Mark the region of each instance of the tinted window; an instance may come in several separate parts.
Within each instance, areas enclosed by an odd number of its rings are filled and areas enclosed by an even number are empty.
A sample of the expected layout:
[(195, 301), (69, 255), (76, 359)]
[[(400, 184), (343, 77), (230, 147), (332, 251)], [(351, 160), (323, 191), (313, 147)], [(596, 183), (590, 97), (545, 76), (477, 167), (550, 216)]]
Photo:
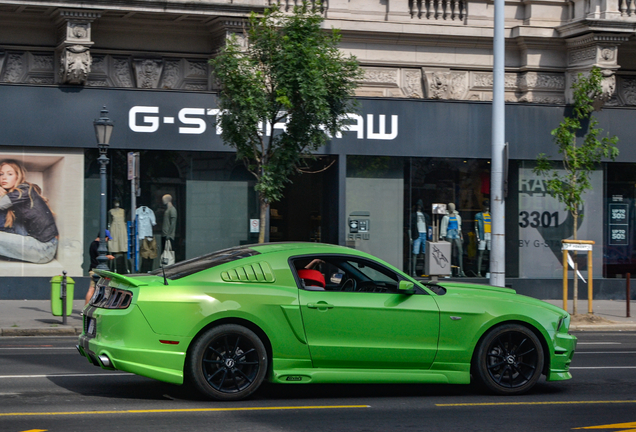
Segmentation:
[[(175, 280), (219, 265), (260, 254), (258, 252), (247, 247), (236, 247), (215, 252), (195, 258), (177, 263), (170, 266), (164, 267), (166, 278)], [(160, 268), (149, 273), (153, 275), (163, 275), (163, 270)]]

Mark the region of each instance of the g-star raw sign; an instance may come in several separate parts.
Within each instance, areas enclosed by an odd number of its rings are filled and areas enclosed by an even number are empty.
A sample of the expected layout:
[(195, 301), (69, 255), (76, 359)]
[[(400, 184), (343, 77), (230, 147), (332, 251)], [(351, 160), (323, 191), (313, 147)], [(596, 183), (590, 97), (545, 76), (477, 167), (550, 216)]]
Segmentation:
[[(183, 108), (179, 110), (176, 116), (160, 115), (160, 106), (133, 106), (128, 112), (128, 125), (133, 132), (142, 133), (156, 133), (162, 125), (173, 125), (178, 124), (178, 134), (201, 134), (205, 133), (209, 125), (215, 129), (215, 134), (220, 135), (222, 130), (217, 124), (218, 116), (222, 115), (219, 109), (205, 108)], [(387, 122), (386, 115), (380, 114), (378, 118), (377, 131), (375, 117), (372, 113), (366, 115), (366, 129), (364, 116), (351, 113), (346, 116), (351, 122), (344, 131), (355, 132), (357, 139), (384, 140), (394, 140), (398, 135), (398, 115), (391, 115), (391, 121), (390, 128), (387, 128)], [(273, 129), (285, 130), (286, 122), (279, 122), (274, 125)], [(266, 137), (272, 135), (272, 129), (268, 124), (265, 130)], [(342, 138), (342, 134), (338, 133), (335, 138)]]

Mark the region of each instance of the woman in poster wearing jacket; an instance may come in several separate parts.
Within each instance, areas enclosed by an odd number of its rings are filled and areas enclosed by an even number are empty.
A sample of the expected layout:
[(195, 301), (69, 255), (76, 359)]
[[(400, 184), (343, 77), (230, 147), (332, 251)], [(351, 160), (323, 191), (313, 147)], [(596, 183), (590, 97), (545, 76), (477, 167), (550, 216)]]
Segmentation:
[(38, 185), (26, 181), (26, 170), (20, 163), (14, 160), (0, 161), (0, 213), (4, 222), (0, 228), (0, 257), (40, 264), (48, 263), (55, 257), (58, 243), (58, 233), (53, 214), (44, 198)]

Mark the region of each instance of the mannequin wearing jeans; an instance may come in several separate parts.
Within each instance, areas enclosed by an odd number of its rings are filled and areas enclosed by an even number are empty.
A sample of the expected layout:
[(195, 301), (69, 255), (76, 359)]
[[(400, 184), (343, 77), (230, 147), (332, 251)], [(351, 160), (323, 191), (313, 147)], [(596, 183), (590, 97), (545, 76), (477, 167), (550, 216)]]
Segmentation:
[(448, 206), (449, 213), (442, 218), (440, 230), (440, 236), (443, 240), (451, 243), (452, 250), (456, 253), (459, 270), (457, 274), (461, 277), (465, 277), (463, 270), (463, 238), (461, 228), (462, 223), (461, 221), (461, 217), (457, 211), (454, 203), (449, 203)]
[(410, 228), (411, 234), (411, 239), (413, 240), (412, 259), (412, 276), (416, 276), (416, 268), (418, 256), (420, 254), (424, 254), (426, 249), (427, 235), (428, 228), (431, 224), (429, 215), (423, 212), (423, 202), (421, 199), (417, 201), (416, 210), (411, 216), (411, 224)]
[(487, 200), (483, 202), (482, 208), (482, 212), (476, 214), (475, 219), (475, 228), (478, 245), (478, 249), (477, 272), (478, 276), (482, 277), (481, 271), (482, 261), (485, 250), (491, 251), (491, 216), (489, 212), (489, 201)]

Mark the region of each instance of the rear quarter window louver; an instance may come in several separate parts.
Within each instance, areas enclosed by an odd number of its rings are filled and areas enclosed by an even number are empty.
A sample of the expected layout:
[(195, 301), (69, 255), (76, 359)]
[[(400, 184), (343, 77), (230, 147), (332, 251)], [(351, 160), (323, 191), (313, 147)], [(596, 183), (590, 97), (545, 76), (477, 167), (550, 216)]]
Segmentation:
[(274, 274), (270, 266), (267, 262), (259, 262), (254, 264), (237, 267), (221, 273), (221, 277), (223, 281), (232, 282), (271, 283), (275, 281)]

